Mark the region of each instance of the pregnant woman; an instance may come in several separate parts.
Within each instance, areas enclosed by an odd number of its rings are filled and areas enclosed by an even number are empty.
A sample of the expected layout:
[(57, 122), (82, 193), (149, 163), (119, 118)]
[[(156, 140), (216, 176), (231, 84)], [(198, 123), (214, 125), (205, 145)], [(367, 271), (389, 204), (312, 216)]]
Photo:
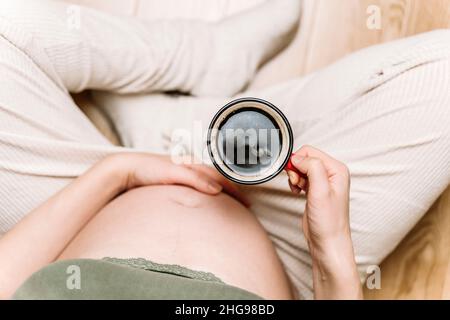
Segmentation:
[[(15, 298), (144, 299), (182, 298), (187, 299), (294, 299), (290, 285), (273, 245), (257, 219), (243, 204), (248, 205), (234, 186), (209, 167), (176, 165), (165, 157), (130, 153), (110, 156), (106, 158), (26, 217), (0, 241), (0, 281), (3, 297), (8, 298), (32, 273), (56, 260), (64, 262), (53, 264), (34, 274), (16, 293)], [(349, 175), (344, 165), (315, 149), (305, 146), (291, 160), (298, 170), (307, 176), (306, 180), (294, 173), (290, 182), (293, 192), (307, 191), (307, 218), (303, 220), (303, 227), (312, 253), (316, 298), (361, 298), (361, 288), (354, 258), (349, 226), (348, 207)], [(67, 271), (75, 266), (80, 270), (80, 288), (76, 289), (67, 285)]]
[[(164, 130), (190, 125), (197, 120), (206, 125), (218, 108), (246, 87), (258, 68), (284, 46), (299, 23), (300, 1), (274, 0), (215, 24), (195, 21), (146, 21), (109, 15), (97, 11), (48, 0), (2, 0), (0, 4), (0, 298), (145, 298), (218, 299), (361, 298), (360, 275), (364, 276), (367, 267), (381, 262), (420, 218), (450, 182), (450, 89), (450, 30), (437, 31), (360, 51), (317, 73), (250, 94), (276, 103), (291, 121), (297, 150), (292, 164), (303, 174), (283, 173), (265, 185), (244, 189), (245, 199), (233, 185), (204, 165), (177, 165), (162, 155)], [(114, 121), (124, 147), (115, 147), (94, 128), (68, 94), (86, 90), (103, 90), (95, 95)], [(154, 92), (177, 91), (192, 95), (174, 98)]]
[[(3, 223), (25, 216), (0, 238), (0, 297), (5, 298), (197, 298), (288, 299), (296, 297), (272, 242), (235, 187), (212, 169), (205, 166), (176, 165), (168, 158), (110, 146), (81, 114), (66, 92), (94, 88), (126, 93), (163, 90), (176, 90), (198, 94), (231, 94), (243, 87), (261, 63), (280, 49), (298, 20), (299, 4), (290, 0), (268, 2), (256, 10), (217, 24), (193, 22), (144, 22), (109, 16), (93, 10), (79, 8), (79, 26), (66, 23), (67, 14), (72, 14), (72, 7), (53, 1), (2, 1), (0, 13), (1, 79), (2, 217)], [(297, 193), (303, 188), (309, 196), (308, 219), (304, 219), (304, 226), (315, 260), (316, 298), (360, 298), (361, 292), (351, 243), (348, 218), (348, 173), (343, 165), (313, 148), (303, 148), (294, 159), (297, 168), (308, 177), (308, 183), (293, 174), (291, 189)], [(41, 198), (60, 189), (70, 177), (91, 166), (87, 171), (48, 199)], [(80, 284), (68, 285), (71, 270), (79, 270)], [(258, 22), (270, 12), (273, 25), (265, 27)], [(14, 189), (14, 194), (5, 195), (7, 189)], [(27, 213), (25, 207), (37, 207)]]

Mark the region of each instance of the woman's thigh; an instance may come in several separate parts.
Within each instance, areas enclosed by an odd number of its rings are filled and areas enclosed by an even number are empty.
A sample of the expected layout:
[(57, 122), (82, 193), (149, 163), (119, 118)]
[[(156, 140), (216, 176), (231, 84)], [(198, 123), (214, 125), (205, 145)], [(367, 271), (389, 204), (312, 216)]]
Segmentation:
[[(0, 196), (0, 236), (14, 226), (21, 218), (56, 192), (106, 154), (114, 150), (76, 106), (68, 94), (46, 71), (50, 71), (37, 64), (30, 55), (24, 52), (16, 45), (0, 35)], [(39, 50), (31, 38), (23, 38), (22, 45), (35, 52), (37, 57), (41, 58), (45, 57), (45, 53)], [(28, 44), (24, 39), (29, 39)]]

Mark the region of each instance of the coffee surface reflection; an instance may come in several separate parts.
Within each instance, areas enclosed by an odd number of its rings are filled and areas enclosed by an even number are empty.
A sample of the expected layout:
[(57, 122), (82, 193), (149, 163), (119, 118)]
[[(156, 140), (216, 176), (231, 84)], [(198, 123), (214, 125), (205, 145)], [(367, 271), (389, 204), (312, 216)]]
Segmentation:
[(224, 120), (219, 128), (218, 142), (219, 152), (226, 166), (238, 174), (245, 176), (254, 176), (262, 173), (273, 165), (279, 156), (281, 149), (282, 139), (278, 125), (271, 118), (266, 112), (255, 108), (245, 108), (232, 113)]

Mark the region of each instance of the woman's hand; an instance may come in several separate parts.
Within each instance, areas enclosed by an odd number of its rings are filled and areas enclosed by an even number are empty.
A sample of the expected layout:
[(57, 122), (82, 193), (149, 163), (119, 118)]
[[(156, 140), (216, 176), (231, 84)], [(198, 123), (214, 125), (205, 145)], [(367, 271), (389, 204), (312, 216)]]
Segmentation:
[[(223, 191), (228, 193), (248, 205), (248, 203), (233, 184), (208, 167), (199, 165), (177, 165), (167, 157), (141, 153), (123, 153), (107, 157), (92, 167), (26, 216), (11, 230), (0, 239), (0, 299), (6, 299), (12, 296), (16, 289), (34, 272), (56, 260), (63, 250), (83, 227), (106, 205), (119, 194), (129, 189), (147, 185), (168, 184), (179, 184), (194, 188), (201, 192), (214, 195)], [(40, 246), (35, 246), (37, 239)]]
[(309, 146), (304, 146), (296, 152), (291, 159), (292, 164), (299, 172), (288, 170), (290, 188), (295, 193), (305, 192), (307, 201), (303, 218), (303, 230), (309, 246), (313, 262), (314, 285), (315, 297), (319, 299), (351, 299), (362, 298), (362, 293), (353, 253), (349, 220), (349, 199), (350, 177), (348, 169), (345, 165), (319, 150)]
[(190, 164), (178, 164), (167, 156), (139, 153), (121, 153), (106, 158), (101, 165), (105, 165), (115, 169), (120, 176), (122, 189), (124, 191), (141, 186), (154, 185), (182, 185), (190, 187), (207, 194), (216, 195), (223, 191), (235, 198), (246, 206), (250, 206), (249, 202), (239, 190), (237, 186), (225, 178), (212, 168), (204, 165)]

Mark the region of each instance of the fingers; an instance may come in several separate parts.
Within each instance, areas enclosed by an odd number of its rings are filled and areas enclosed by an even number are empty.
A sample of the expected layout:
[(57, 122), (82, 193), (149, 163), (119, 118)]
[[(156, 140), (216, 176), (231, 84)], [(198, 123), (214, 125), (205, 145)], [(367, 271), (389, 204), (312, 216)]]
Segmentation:
[(293, 155), (293, 159), (297, 157), (310, 158), (315, 158), (320, 159), (327, 171), (330, 176), (337, 176), (338, 178), (349, 179), (349, 172), (347, 167), (341, 162), (331, 157), (331, 156), (316, 148), (307, 145), (302, 147)]
[(296, 156), (292, 158), (292, 163), (299, 172), (305, 174), (308, 179), (308, 192), (317, 196), (323, 196), (329, 194), (330, 190), (329, 180), (327, 171), (324, 164), (322, 160), (318, 158), (305, 158), (296, 155)]
[(292, 191), (299, 194), (301, 191), (302, 190), (306, 192), (307, 192), (307, 180), (306, 176), (302, 175), (300, 175), (297, 173), (290, 170), (287, 171), (289, 178), (289, 182), (290, 186), (295, 187), (298, 189), (298, 192)]
[(300, 156), (305, 158), (308, 157), (314, 157), (320, 159), (324, 162), (324, 164), (333, 166), (338, 165), (341, 163), (322, 151), (318, 149), (308, 145), (305, 145), (295, 152), (295, 156)]
[(214, 195), (223, 191), (238, 200), (246, 207), (250, 207), (250, 202), (247, 197), (243, 195), (243, 194), (235, 184), (228, 180), (213, 169), (204, 165), (194, 165), (190, 164), (178, 165), (172, 165), (177, 168), (172, 170), (169, 183), (174, 183), (181, 184), (192, 187), (201, 192)]
[(295, 172), (291, 170), (287, 170), (287, 173), (289, 178), (289, 182), (293, 185), (298, 185), (300, 178), (300, 176)]
[(178, 184), (188, 186), (193, 188), (201, 192), (214, 195), (220, 193), (223, 188), (219, 183), (201, 171), (195, 170), (186, 166), (178, 165), (173, 165), (168, 173), (167, 184)]
[(289, 180), (289, 186), (291, 191), (296, 194), (300, 194), (302, 190), (302, 189), (298, 187), (299, 186), (292, 184)]
[(243, 194), (237, 185), (230, 181), (220, 174), (214, 169), (210, 167), (203, 165), (190, 165), (188, 166), (194, 170), (197, 170), (207, 175), (212, 179), (218, 183), (223, 187), (223, 191), (236, 199), (241, 202), (244, 206), (249, 207), (251, 206), (249, 199)]
[[(347, 167), (342, 163), (323, 152), (311, 146), (304, 146), (293, 154), (291, 158), (292, 169), (288, 171), (290, 185), (294, 186), (303, 190), (306, 192), (311, 191), (317, 196), (318, 195), (328, 194), (331, 188), (341, 190), (343, 191), (348, 190), (350, 182), (350, 175)], [(297, 172), (293, 171), (294, 167)]]
[(304, 174), (300, 173), (292, 164), (292, 168), (286, 169), (289, 179), (290, 184), (294, 186), (296, 186), (305, 191), (306, 191), (307, 185), (307, 178)]
[(172, 158), (163, 157), (161, 158), (169, 167), (163, 171), (171, 173), (166, 178), (166, 183), (186, 185), (196, 189), (201, 192), (214, 195), (223, 191), (236, 199), (247, 207), (250, 207), (250, 202), (246, 196), (242, 193), (236, 185), (224, 177), (212, 168), (205, 165), (197, 164), (191, 164), (192, 160), (190, 157), (186, 158), (182, 157), (176, 158), (176, 161)]
[(297, 186), (306, 192), (308, 191), (308, 187), (307, 178), (303, 176), (301, 176), (299, 177), (299, 181), (297, 185)]

